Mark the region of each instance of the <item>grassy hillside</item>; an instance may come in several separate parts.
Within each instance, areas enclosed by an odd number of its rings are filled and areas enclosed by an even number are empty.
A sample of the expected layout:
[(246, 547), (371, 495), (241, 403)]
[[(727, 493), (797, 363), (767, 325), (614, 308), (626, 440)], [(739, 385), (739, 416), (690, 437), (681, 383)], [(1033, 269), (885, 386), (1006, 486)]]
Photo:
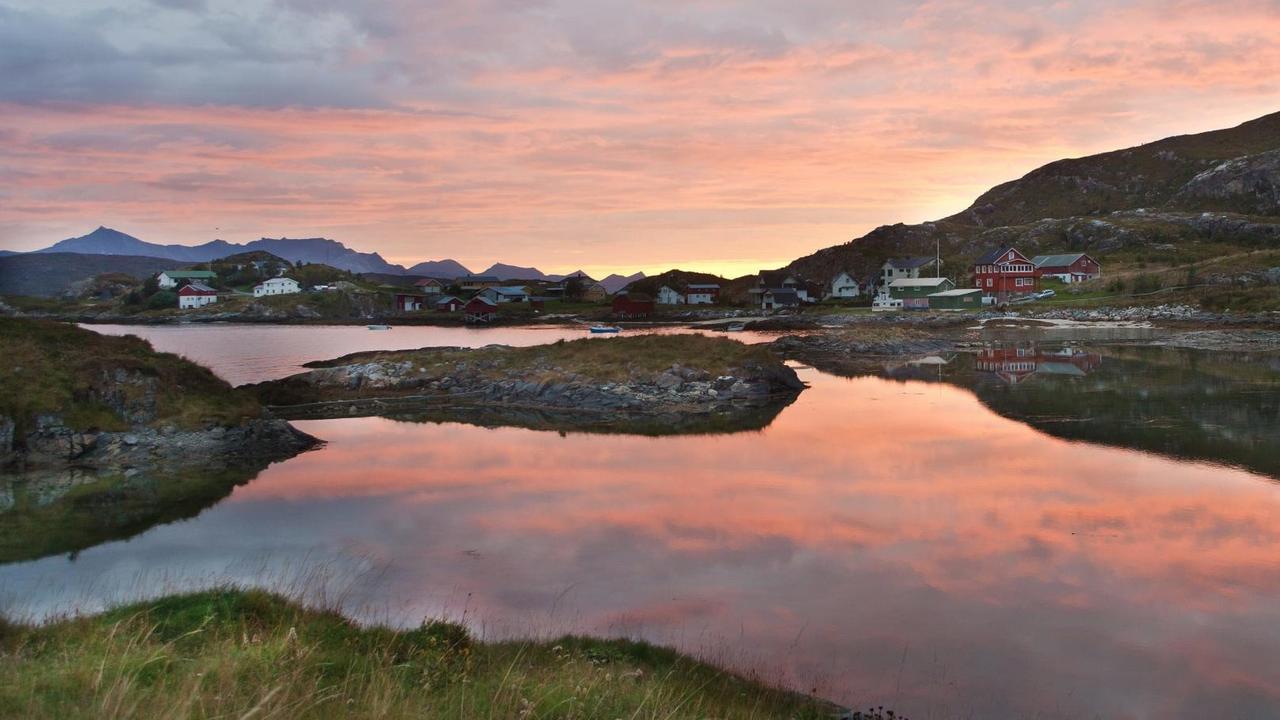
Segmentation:
[[(861, 237), (795, 260), (787, 268), (807, 279), (824, 282), (843, 269), (861, 278), (874, 273), (888, 257), (942, 254), (942, 274), (967, 287), (972, 260), (989, 249), (1012, 244), (1028, 255), (1078, 251), (1090, 253), (1102, 263), (1104, 276), (1181, 273), (1185, 277), (1193, 265), (1230, 257), (1245, 261), (1247, 277), (1195, 272), (1197, 283), (1233, 286), (1249, 294), (1268, 293), (1267, 257), (1257, 252), (1280, 249), (1280, 116), (1279, 112), (1230, 129), (1171, 138), (1129, 149), (1052, 163), (982, 194), (967, 211), (932, 223), (884, 225)], [(1189, 295), (1191, 303), (1215, 293)]]
[(835, 707), (802, 695), (781, 691), (664, 649), (638, 642), (567, 637), (551, 642), (479, 643), (457, 624), (431, 621), (409, 631), (357, 626), (333, 612), (310, 611), (262, 592), (212, 591), (128, 606), (97, 617), (71, 620), (42, 628), (0, 623), (0, 716), (18, 718), (196, 717), (201, 718), (519, 718), (830, 718)]
[(257, 402), (246, 392), (235, 390), (209, 370), (175, 355), (155, 352), (147, 342), (133, 336), (106, 336), (63, 323), (0, 317), (0, 386), (0, 415), (14, 419), (19, 435), (41, 415), (54, 414), (61, 416), (66, 426), (76, 430), (122, 430), (139, 423), (153, 425), (172, 424), (181, 428), (196, 428), (211, 424), (233, 425), (261, 413)]

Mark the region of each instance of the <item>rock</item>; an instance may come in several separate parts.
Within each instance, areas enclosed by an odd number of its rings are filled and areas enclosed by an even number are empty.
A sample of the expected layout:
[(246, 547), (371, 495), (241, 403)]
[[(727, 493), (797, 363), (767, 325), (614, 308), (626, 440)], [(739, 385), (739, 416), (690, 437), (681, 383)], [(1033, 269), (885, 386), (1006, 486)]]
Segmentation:
[(665, 390), (678, 390), (683, 384), (683, 379), (678, 375), (671, 372), (666, 372), (659, 375), (656, 379), (656, 384), (661, 388)]
[(133, 446), (139, 444), (139, 439), (137, 435), (131, 434), (127, 434), (122, 437), (123, 442), (127, 445)]

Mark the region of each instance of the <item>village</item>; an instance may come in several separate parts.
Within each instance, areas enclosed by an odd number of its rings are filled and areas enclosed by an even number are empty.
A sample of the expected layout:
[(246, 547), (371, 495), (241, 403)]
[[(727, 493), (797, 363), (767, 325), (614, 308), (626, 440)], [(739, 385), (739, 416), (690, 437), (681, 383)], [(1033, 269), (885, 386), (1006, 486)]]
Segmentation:
[[(389, 284), (385, 279), (367, 288), (383, 295), (388, 311), (397, 314), (439, 313), (458, 316), (466, 323), (481, 324), (497, 322), (504, 308), (522, 308), (535, 316), (554, 308), (585, 307), (608, 308), (608, 316), (615, 321), (645, 320), (675, 309), (720, 306), (757, 309), (765, 313), (784, 313), (823, 303), (875, 311), (962, 311), (1010, 305), (1054, 296), (1053, 286), (1071, 285), (1102, 277), (1100, 262), (1084, 252), (1029, 256), (1010, 246), (983, 253), (968, 267), (967, 287), (942, 274), (940, 256), (887, 258), (877, 271), (860, 278), (843, 269), (822, 283), (785, 270), (760, 271), (744, 291), (741, 279), (722, 283), (669, 281), (658, 285), (641, 279), (611, 293), (602, 283), (580, 271), (555, 281), (510, 280), (493, 275), (468, 274), (456, 278), (411, 278), (412, 285)], [(274, 275), (243, 289), (216, 287), (220, 276), (213, 270), (187, 269), (164, 270), (153, 279), (158, 289), (174, 292), (179, 310), (200, 309), (231, 296), (263, 298), (302, 293), (326, 293), (352, 286), (350, 282), (304, 282), (288, 276), (292, 269), (286, 261), (271, 263), (255, 260), (249, 263), (259, 276)], [(237, 273), (245, 271), (246, 263), (236, 263), (230, 268)], [(737, 286), (732, 292), (725, 288), (728, 282)]]

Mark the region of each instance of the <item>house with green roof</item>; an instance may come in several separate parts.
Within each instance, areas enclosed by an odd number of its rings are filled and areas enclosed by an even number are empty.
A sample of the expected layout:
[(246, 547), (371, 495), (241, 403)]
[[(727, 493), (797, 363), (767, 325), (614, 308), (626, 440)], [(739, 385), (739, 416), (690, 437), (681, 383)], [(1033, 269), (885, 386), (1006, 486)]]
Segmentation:
[(1067, 283), (1080, 282), (1097, 278), (1101, 276), (1101, 268), (1099, 263), (1086, 253), (1071, 253), (1065, 254), (1040, 255), (1031, 259), (1038, 278), (1055, 278)]
[(190, 270), (165, 270), (160, 273), (157, 278), (159, 289), (172, 289), (186, 282), (203, 282), (216, 280), (217, 276), (213, 271)]

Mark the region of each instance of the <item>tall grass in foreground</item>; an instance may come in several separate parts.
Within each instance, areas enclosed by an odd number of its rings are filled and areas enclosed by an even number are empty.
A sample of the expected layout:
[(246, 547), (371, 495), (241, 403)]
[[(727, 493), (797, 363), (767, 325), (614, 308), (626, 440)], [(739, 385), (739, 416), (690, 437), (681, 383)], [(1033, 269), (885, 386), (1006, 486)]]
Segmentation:
[(829, 718), (838, 711), (830, 704), (746, 678), (645, 643), (568, 636), (552, 642), (476, 643), (461, 625), (434, 621), (408, 631), (358, 626), (335, 612), (310, 610), (261, 591), (217, 590), (170, 597), (117, 609), (95, 617), (70, 619), (42, 627), (0, 622), (0, 716), (28, 718), (402, 718)]

